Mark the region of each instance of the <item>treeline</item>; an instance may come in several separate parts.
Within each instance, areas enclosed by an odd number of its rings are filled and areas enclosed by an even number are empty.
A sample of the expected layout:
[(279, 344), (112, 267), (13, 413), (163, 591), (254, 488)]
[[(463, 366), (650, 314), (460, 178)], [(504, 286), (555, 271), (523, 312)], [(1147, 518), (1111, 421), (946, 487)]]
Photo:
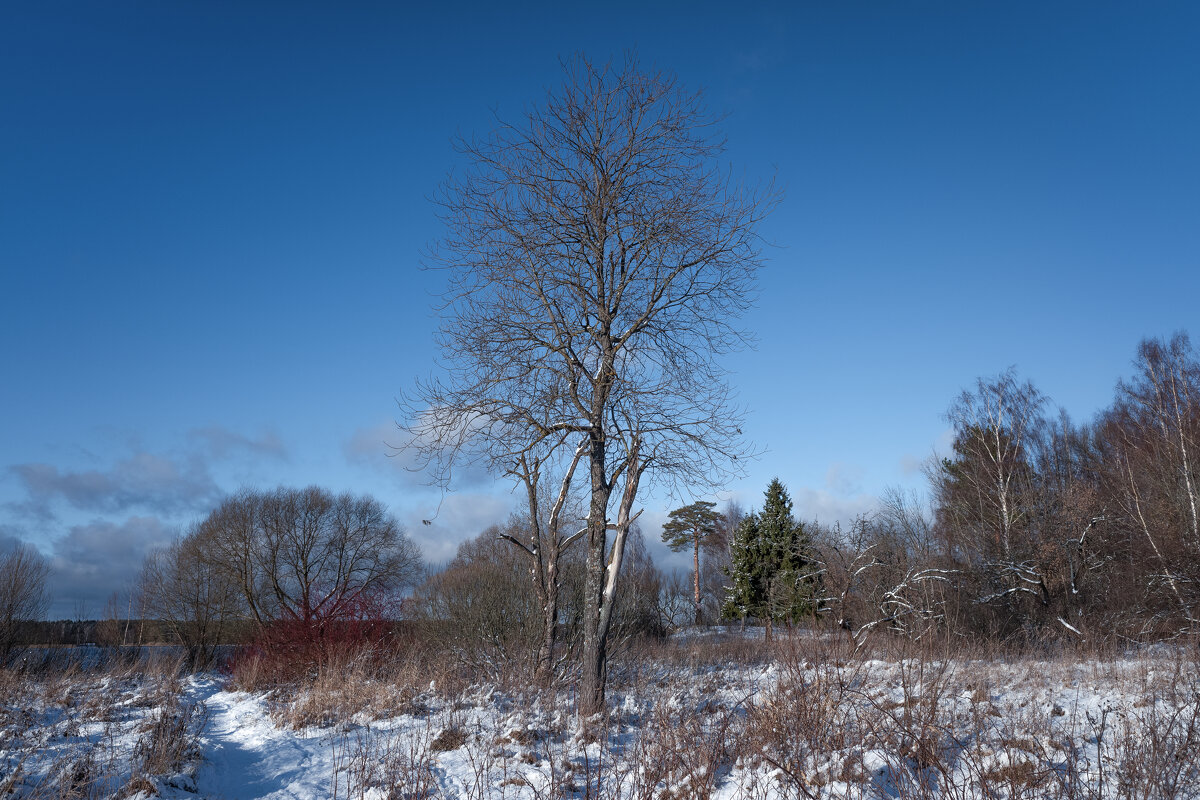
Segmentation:
[(963, 392), (946, 413), (955, 433), (952, 454), (928, 466), (930, 506), (896, 492), (885, 498), (878, 514), (857, 520), (847, 531), (823, 531), (819, 539), (828, 610), (859, 636), (881, 628), (917, 637), (937, 631), (1022, 641), (1047, 637), (1161, 639), (1196, 631), (1200, 603), (1200, 364), (1186, 334), (1178, 333), (1168, 341), (1147, 339), (1138, 346), (1133, 375), (1118, 383), (1112, 404), (1087, 423), (1074, 423), (1029, 381), (1020, 381), (1012, 370)]
[[(694, 568), (686, 575), (666, 575), (654, 566), (639, 530), (625, 543), (615, 620), (619, 636), (656, 635), (686, 624), (719, 622), (839, 626), (859, 639), (882, 631), (914, 637), (945, 634), (1028, 641), (1050, 637), (1158, 639), (1196, 630), (1200, 609), (1200, 360), (1182, 332), (1168, 341), (1146, 340), (1138, 347), (1132, 376), (1118, 383), (1113, 402), (1088, 423), (1076, 423), (1012, 370), (963, 392), (945, 413), (955, 433), (951, 454), (927, 466), (928, 500), (892, 491), (876, 511), (844, 527), (797, 521), (783, 483), (773, 481), (758, 511), (700, 501), (673, 511), (662, 537), (671, 548), (691, 554)], [(202, 649), (233, 621), (252, 621), (260, 632), (283, 628), (289, 642), (334, 621), (406, 618), (418, 622), (474, 667), (489, 672), (518, 668), (548, 679), (575, 655), (583, 612), (586, 572), (583, 549), (572, 546), (585, 526), (582, 505), (563, 490), (543, 509), (532, 491), (530, 509), (464, 543), (448, 566), (432, 572), (423, 568), (416, 547), (375, 500), (308, 489), (245, 492), (226, 501), (177, 543), (148, 560), (141, 587), (147, 616), (167, 622), (180, 640)]]
[[(614, 648), (636, 636), (659, 636), (682, 626), (722, 622), (842, 628), (860, 642), (875, 633), (919, 637), (946, 635), (1028, 642), (1057, 638), (1155, 640), (1197, 632), (1200, 615), (1200, 363), (1186, 335), (1140, 343), (1132, 376), (1118, 383), (1113, 402), (1087, 423), (1076, 423), (1012, 370), (963, 392), (946, 412), (955, 434), (951, 454), (927, 465), (928, 498), (891, 492), (875, 511), (844, 527), (797, 520), (782, 482), (772, 481), (760, 510), (700, 501), (674, 510), (661, 535), (668, 546), (693, 557), (689, 573), (665, 574), (654, 565), (640, 530), (633, 524), (621, 561), (621, 586), (613, 612)], [(286, 672), (341, 652), (416, 640), (443, 649), (478, 675), (526, 674), (543, 682), (560, 675), (579, 655), (588, 580), (584, 548), (573, 546), (585, 528), (586, 515), (565, 480), (547, 509), (532, 490), (530, 509), (467, 540), (444, 568), (430, 569), (395, 519), (375, 499), (314, 488), (242, 492), (230, 497), (169, 546), (148, 556), (138, 585), (124, 604), (114, 599), (100, 622), (34, 622), (46, 607), (47, 562), (27, 545), (0, 557), (0, 655), (7, 659), (20, 644), (181, 644), (198, 663), (208, 661), (221, 644), (242, 643)]]
[[(552, 573), (557, 595), (548, 664), (542, 663), (546, 634), (546, 609), (533, 585), (529, 556), (547, 530), (520, 513), (461, 544), (454, 559), (438, 569), (425, 566), (414, 543), (374, 498), (332, 494), (314, 487), (302, 490), (245, 491), (228, 499), (172, 545), (149, 555), (138, 590), (140, 607), (200, 662), (207, 662), (222, 643), (246, 644), (239, 659), (255, 659), (256, 680), (286, 679), (345, 657), (385, 657), (397, 647), (421, 647), (449, 655), (474, 675), (494, 679), (514, 675), (551, 680), (578, 655), (582, 624), (585, 567), (582, 548), (563, 547)], [(616, 643), (637, 636), (662, 636), (670, 624), (661, 605), (670, 581), (654, 565), (639, 530), (633, 530), (621, 569), (624, 585), (614, 620)]]
[[(22, 623), (17, 638), (20, 643), (52, 647), (72, 647), (88, 645), (109, 648), (182, 644), (170, 625), (161, 620), (140, 618), (30, 620)], [(243, 640), (249, 631), (246, 627), (239, 631), (230, 625), (227, 644)]]

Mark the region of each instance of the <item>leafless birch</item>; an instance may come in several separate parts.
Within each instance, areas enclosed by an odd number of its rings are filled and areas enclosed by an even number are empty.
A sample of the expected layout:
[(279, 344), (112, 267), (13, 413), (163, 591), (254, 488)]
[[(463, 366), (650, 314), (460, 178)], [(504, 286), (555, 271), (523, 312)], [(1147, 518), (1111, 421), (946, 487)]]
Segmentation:
[(955, 449), (959, 457), (953, 466), (952, 477), (961, 493), (960, 500), (974, 504), (973, 522), (982, 527), (989, 542), (979, 542), (984, 553), (997, 561), (1010, 562), (1014, 559), (1014, 540), (1019, 525), (1028, 520), (1028, 509), (1022, 499), (1028, 494), (1031, 472), (1027, 456), (1045, 422), (1040, 411), (1046, 400), (1030, 382), (1019, 383), (1011, 369), (991, 381), (980, 379), (974, 392), (964, 391), (947, 413), (947, 418), (954, 426), (956, 434)]
[[(568, 510), (574, 474), (587, 448), (586, 440), (579, 437), (560, 436), (549, 448), (529, 448), (519, 453), (510, 474), (516, 477), (524, 487), (528, 506), (528, 521), (526, 537), (502, 531), (500, 538), (508, 541), (527, 557), (530, 573), (541, 612), (541, 632), (535, 662), (535, 679), (545, 686), (553, 679), (556, 667), (556, 643), (559, 624), (559, 596), (563, 557), (570, 547), (586, 533), (586, 527), (575, 530), (564, 529), (564, 524), (573, 520)], [(570, 453), (565, 467), (555, 461), (565, 450), (563, 444), (569, 438), (577, 438), (580, 442)], [(545, 484), (555, 490), (547, 500), (551, 505), (545, 510), (542, 490)], [(555, 466), (562, 471), (551, 476), (547, 468)]]

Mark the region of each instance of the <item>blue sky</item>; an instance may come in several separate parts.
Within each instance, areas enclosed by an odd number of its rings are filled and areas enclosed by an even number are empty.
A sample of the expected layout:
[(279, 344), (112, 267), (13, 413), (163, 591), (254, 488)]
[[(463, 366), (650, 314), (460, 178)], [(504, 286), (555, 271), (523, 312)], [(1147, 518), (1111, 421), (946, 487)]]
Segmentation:
[[(946, 440), (941, 413), (960, 388), (1012, 365), (1079, 420), (1107, 404), (1140, 339), (1186, 329), (1200, 337), (1200, 56), (1200, 11), (1191, 3), (794, 3), (738, 8), (729, 3), (484, 4), (476, 5), (121, 2), (6, 4), (0, 26), (0, 538), (34, 541), (55, 563), (56, 616), (99, 605), (134, 574), (144, 554), (240, 485), (312, 484), (373, 493), (393, 509), (436, 561), (513, 505), (506, 487), (475, 483), (446, 499), (434, 526), (420, 526), (439, 501), (385, 452), (401, 391), (433, 368), (431, 299), (442, 277), (418, 270), (420, 250), (440, 234), (429, 197), (456, 161), (450, 140), (519, 114), (559, 80), (559, 59), (580, 50), (599, 60), (635, 47), (644, 62), (672, 70), (727, 116), (728, 160), (751, 180), (775, 176), (787, 195), (763, 229), (771, 242), (759, 304), (747, 321), (760, 343), (734, 360), (734, 380), (750, 413), (746, 433), (767, 451), (727, 493), (752, 506), (774, 474), (791, 487), (799, 515), (834, 520), (864, 509), (885, 486), (920, 486), (914, 466)], [(648, 538), (673, 501), (647, 497)]]

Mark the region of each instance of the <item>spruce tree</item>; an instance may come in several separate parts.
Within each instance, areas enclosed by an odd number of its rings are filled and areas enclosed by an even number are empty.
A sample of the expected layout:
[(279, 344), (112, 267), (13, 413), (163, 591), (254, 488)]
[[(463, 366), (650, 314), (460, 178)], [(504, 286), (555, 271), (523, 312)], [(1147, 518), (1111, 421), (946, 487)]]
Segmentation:
[(702, 609), (700, 585), (700, 549), (716, 536), (719, 515), (715, 510), (715, 503), (707, 501), (697, 501), (687, 506), (671, 511), (669, 520), (663, 529), (662, 540), (676, 553), (690, 545), (693, 549), (694, 567), (693, 577), (694, 595), (694, 619), (697, 626), (702, 623)]
[(756, 514), (750, 514), (741, 520), (734, 532), (730, 555), (730, 564), (726, 571), (731, 583), (726, 587), (726, 596), (721, 615), (725, 619), (739, 619), (744, 627), (746, 618), (757, 617), (761, 609), (758, 602), (761, 577), (758, 573), (764, 564), (761, 558)]
[(812, 543), (804, 525), (796, 521), (792, 513), (792, 502), (783, 484), (776, 477), (766, 489), (763, 511), (746, 517), (736, 531), (729, 574), (731, 581), (722, 615), (729, 618), (755, 618), (765, 621), (769, 638), (772, 624), (777, 621), (791, 623), (816, 610), (818, 579), (815, 574)]

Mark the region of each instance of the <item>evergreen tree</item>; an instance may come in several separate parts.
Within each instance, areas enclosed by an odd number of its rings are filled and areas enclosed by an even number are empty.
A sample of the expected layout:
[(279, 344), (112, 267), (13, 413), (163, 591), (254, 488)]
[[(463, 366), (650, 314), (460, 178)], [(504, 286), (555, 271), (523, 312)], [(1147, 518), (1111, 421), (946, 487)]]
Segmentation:
[(674, 552), (678, 552), (689, 546), (693, 549), (694, 567), (693, 577), (695, 624), (699, 626), (702, 622), (702, 608), (700, 582), (700, 549), (716, 537), (718, 530), (717, 524), (720, 516), (715, 510), (715, 503), (707, 501), (699, 501), (672, 511), (669, 520), (663, 528), (662, 539)]
[(750, 514), (743, 518), (735, 529), (730, 552), (730, 564), (726, 571), (731, 583), (726, 587), (726, 598), (720, 615), (725, 619), (739, 619), (744, 626), (746, 618), (756, 616), (758, 611), (756, 588), (760, 582), (757, 572), (761, 566), (756, 514)]
[(766, 623), (768, 637), (773, 621), (794, 622), (804, 615), (815, 612), (820, 581), (816, 574), (812, 543), (805, 526), (796, 521), (792, 513), (792, 503), (783, 484), (777, 478), (772, 480), (766, 491), (763, 510), (744, 519), (735, 534), (729, 572), (731, 580), (722, 614), (728, 618), (758, 618)]

